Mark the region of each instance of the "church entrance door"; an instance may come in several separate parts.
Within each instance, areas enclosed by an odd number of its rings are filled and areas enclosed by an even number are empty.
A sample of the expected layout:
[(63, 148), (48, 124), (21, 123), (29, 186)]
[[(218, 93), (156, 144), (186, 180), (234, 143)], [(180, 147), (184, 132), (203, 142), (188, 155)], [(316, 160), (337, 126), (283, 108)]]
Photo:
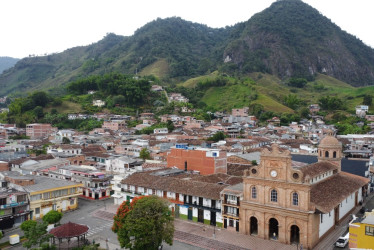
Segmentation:
[(252, 216), (250, 219), (250, 235), (257, 235), (258, 233), (258, 221), (256, 217)]
[(291, 244), (295, 243), (298, 244), (300, 240), (300, 234), (299, 227), (295, 225), (292, 225), (291, 227), (290, 242)]
[(278, 228), (279, 224), (277, 220), (275, 218), (271, 218), (269, 221), (269, 239), (272, 239), (277, 240), (278, 238)]

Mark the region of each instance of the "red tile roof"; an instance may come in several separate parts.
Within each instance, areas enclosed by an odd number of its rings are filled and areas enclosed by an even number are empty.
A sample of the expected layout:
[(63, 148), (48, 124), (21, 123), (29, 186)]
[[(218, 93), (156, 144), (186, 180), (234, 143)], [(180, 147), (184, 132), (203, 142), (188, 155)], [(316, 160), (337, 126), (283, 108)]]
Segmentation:
[(75, 223), (69, 222), (67, 223), (62, 225), (56, 228), (54, 228), (50, 231), (50, 235), (51, 234), (58, 238), (70, 238), (79, 236), (84, 234), (88, 232), (89, 229), (88, 226), (84, 225), (77, 224)]

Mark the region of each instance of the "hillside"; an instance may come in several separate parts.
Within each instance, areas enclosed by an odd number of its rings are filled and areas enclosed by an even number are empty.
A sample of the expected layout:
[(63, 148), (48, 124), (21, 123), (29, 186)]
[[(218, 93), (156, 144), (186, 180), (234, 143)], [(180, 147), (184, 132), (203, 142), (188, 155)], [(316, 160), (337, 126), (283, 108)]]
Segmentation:
[(0, 57), (0, 74), (5, 70), (6, 70), (14, 66), (19, 59), (15, 58), (7, 57)]
[(14, 67), (0, 75), (0, 95), (12, 93), (24, 94), (25, 92), (42, 89), (60, 93), (63, 86), (72, 81), (92, 75), (100, 75), (112, 72), (146, 75), (153, 74), (169, 85), (193, 78), (197, 78), (215, 71), (238, 77), (257, 72), (274, 75), (283, 83), (290, 77), (302, 77), (312, 81), (316, 75), (321, 73), (355, 86), (374, 85), (374, 50), (364, 44), (358, 39), (343, 31), (315, 9), (299, 0), (284, 0), (273, 3), (270, 7), (255, 15), (247, 21), (233, 26), (217, 29), (210, 28), (205, 25), (189, 22), (176, 17), (155, 20), (138, 29), (132, 36), (124, 37), (109, 33), (99, 42), (86, 46), (71, 48), (61, 53), (40, 57), (25, 58), (17, 62)]
[(259, 71), (275, 75), (282, 79), (293, 77), (302, 77), (310, 79), (317, 73), (323, 73), (356, 86), (374, 85), (374, 50), (364, 44), (358, 39), (342, 30), (327, 18), (323, 16), (315, 9), (299, 0), (284, 0), (275, 2), (268, 8), (252, 17), (248, 22), (237, 25), (234, 37), (225, 49), (224, 56), (226, 63), (224, 69), (233, 72), (237, 71), (241, 73)]

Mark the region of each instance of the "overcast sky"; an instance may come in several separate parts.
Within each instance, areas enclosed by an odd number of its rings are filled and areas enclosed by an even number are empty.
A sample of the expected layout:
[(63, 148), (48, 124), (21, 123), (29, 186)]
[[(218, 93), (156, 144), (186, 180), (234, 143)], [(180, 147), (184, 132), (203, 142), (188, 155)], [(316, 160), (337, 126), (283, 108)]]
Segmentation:
[[(103, 38), (108, 32), (128, 36), (132, 35), (136, 29), (159, 17), (163, 18), (177, 16), (189, 21), (205, 24), (210, 27), (217, 28), (233, 25), (239, 22), (247, 21), (252, 15), (261, 11), (270, 6), (276, 0), (235, 0), (229, 1), (211, 0), (117, 0), (5, 0), (0, 0), (0, 56), (7, 56), (19, 58), (26, 57), (31, 54), (42, 55), (46, 53), (61, 52), (69, 48), (94, 43)], [(344, 30), (360, 39), (366, 44), (374, 48), (374, 34), (372, 26), (374, 22), (374, 0), (305, 0), (303, 1), (314, 7)]]

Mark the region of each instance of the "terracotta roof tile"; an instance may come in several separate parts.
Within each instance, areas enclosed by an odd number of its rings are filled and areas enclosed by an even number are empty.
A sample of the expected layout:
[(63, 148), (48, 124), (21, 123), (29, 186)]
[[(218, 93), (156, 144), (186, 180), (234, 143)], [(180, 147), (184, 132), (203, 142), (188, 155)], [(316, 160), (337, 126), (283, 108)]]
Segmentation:
[(323, 213), (328, 213), (338, 205), (351, 194), (367, 184), (370, 180), (365, 178), (344, 172), (340, 172), (332, 176), (313, 185), (311, 189), (311, 203), (315, 205), (315, 208)]

